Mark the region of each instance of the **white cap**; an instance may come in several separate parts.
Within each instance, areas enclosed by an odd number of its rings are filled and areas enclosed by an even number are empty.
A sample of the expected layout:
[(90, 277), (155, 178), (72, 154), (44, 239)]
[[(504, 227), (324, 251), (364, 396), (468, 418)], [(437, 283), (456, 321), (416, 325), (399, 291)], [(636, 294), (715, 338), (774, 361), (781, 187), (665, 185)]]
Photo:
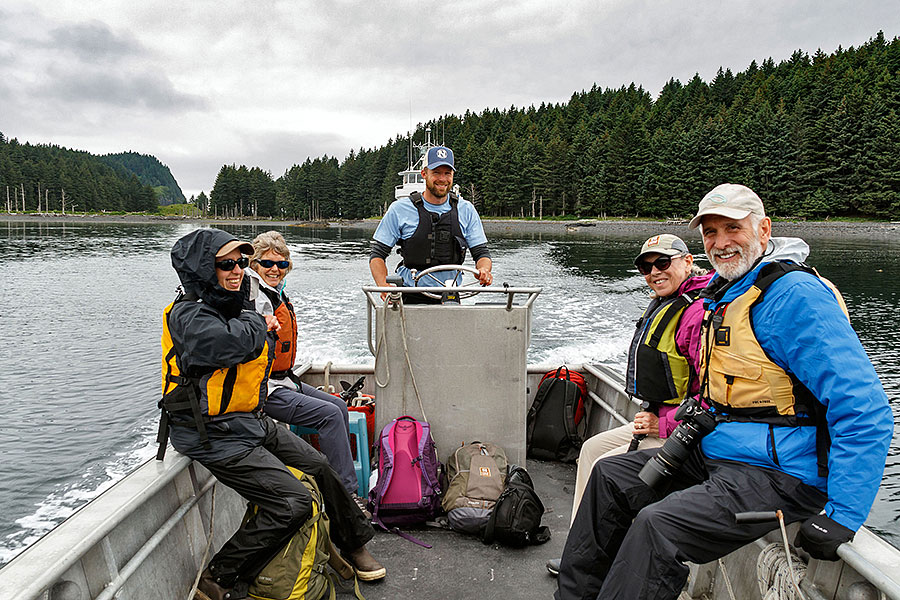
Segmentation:
[(756, 193), (746, 186), (735, 184), (726, 183), (718, 186), (705, 195), (699, 204), (697, 213), (690, 222), (689, 227), (693, 229), (698, 227), (704, 215), (717, 215), (740, 220), (752, 214), (764, 217), (765, 211), (761, 200)]

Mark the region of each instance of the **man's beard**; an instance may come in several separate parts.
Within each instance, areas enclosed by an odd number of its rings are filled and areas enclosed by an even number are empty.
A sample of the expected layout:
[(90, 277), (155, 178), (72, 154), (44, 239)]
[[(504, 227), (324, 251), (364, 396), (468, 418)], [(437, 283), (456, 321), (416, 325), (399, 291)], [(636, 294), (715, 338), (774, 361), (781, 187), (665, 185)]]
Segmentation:
[[(738, 245), (729, 247), (724, 250), (712, 250), (707, 256), (710, 262), (720, 277), (730, 281), (734, 281), (740, 278), (749, 272), (763, 252), (758, 233), (744, 246)], [(730, 261), (726, 263), (720, 264), (716, 261), (716, 256), (732, 252), (733, 251), (738, 252), (739, 256), (737, 261)]]
[(448, 195), (450, 190), (450, 185), (445, 186), (442, 194), (438, 189), (437, 184), (432, 183), (430, 184), (426, 183), (426, 186), (430, 193), (437, 198), (442, 198)]

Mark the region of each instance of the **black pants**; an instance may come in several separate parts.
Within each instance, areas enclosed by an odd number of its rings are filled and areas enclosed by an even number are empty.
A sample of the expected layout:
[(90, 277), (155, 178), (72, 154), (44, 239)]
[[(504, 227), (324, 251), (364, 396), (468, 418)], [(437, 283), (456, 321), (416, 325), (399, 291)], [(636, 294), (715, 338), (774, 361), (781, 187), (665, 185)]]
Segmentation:
[(827, 499), (825, 494), (784, 473), (730, 461), (706, 460), (697, 452), (686, 462), (668, 490), (657, 493), (646, 486), (638, 477), (641, 466), (660, 449), (650, 449), (599, 460), (594, 467), (565, 544), (558, 581), (557, 600), (588, 599), (677, 599), (690, 571), (684, 562), (705, 563), (724, 556), (770, 531), (776, 524), (735, 524), (734, 515), (740, 512), (782, 509), (787, 523), (807, 518), (821, 510)]
[(438, 298), (438, 299), (428, 297), (421, 293), (403, 293), (403, 303), (407, 305), (413, 305), (426, 304), (437, 305), (442, 304), (442, 299)]
[(374, 531), (323, 455), (285, 428), (277, 425), (270, 418), (263, 418), (266, 433), (263, 443), (246, 454), (213, 463), (203, 463), (220, 482), (233, 489), (250, 502), (260, 507), (256, 515), (243, 524), (210, 561), (210, 568), (214, 576), (229, 584), (238, 579), (251, 581), (311, 515), (311, 498), (307, 489), (284, 465), (294, 467), (313, 477), (322, 492), (325, 511), (330, 521), (331, 538), (338, 548), (350, 551), (358, 548), (374, 537)]

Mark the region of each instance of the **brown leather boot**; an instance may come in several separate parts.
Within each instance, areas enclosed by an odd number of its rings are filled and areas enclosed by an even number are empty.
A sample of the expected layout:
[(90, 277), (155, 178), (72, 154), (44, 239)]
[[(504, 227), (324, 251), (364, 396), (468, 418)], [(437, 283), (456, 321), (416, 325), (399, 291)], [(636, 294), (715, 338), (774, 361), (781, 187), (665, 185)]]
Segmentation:
[(208, 567), (201, 574), (194, 600), (226, 600), (229, 596), (230, 588), (226, 588), (220, 585), (216, 580)]
[(384, 578), (386, 574), (386, 569), (367, 551), (365, 544), (359, 548), (346, 554), (345, 557), (355, 569), (359, 579), (365, 581), (371, 581)]

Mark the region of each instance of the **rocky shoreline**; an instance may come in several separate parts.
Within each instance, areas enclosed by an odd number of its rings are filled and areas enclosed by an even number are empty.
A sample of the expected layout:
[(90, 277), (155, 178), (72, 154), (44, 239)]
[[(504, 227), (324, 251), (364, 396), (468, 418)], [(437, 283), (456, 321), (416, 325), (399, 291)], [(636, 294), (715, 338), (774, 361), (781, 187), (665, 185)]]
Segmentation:
[[(632, 237), (636, 235), (651, 235), (659, 233), (672, 233), (683, 236), (692, 232), (687, 228), (687, 221), (643, 221), (619, 219), (599, 220), (588, 219), (575, 221), (544, 221), (485, 219), (483, 223), (486, 233), (504, 235), (531, 234), (575, 235), (590, 237)], [(295, 227), (328, 228), (341, 227), (368, 230), (374, 230), (380, 222), (374, 219), (320, 223), (292, 220), (279, 221), (271, 220), (229, 220), (199, 219), (176, 216), (94, 214), (76, 214), (64, 215), (52, 214), (0, 214), (0, 222), (52, 222), (105, 224), (137, 224), (194, 223), (198, 225), (250, 225), (278, 227)], [(887, 239), (900, 238), (900, 222), (793, 221), (776, 221), (773, 228), (780, 236)]]

